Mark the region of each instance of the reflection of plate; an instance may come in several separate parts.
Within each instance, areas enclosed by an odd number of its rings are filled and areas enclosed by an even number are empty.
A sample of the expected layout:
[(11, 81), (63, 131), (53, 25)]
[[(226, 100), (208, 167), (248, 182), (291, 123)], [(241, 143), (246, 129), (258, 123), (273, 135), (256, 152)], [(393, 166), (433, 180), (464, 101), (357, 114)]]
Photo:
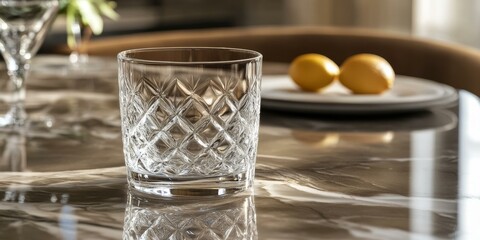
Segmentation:
[(315, 116), (305, 115), (295, 115), (278, 112), (263, 112), (261, 117), (262, 123), (262, 127), (274, 127), (278, 132), (278, 128), (282, 128), (294, 130), (318, 132), (353, 133), (355, 132), (372, 133), (396, 131), (410, 131), (433, 130), (440, 132), (451, 130), (458, 125), (457, 114), (448, 109), (436, 109), (431, 111), (426, 111), (409, 114), (401, 114), (380, 116), (375, 118), (368, 117), (362, 118), (361, 116), (355, 117), (335, 117), (337, 116), (319, 118)]
[(396, 76), (395, 85), (390, 91), (380, 95), (358, 95), (352, 94), (338, 83), (333, 84), (323, 91), (319, 93), (313, 93), (300, 91), (291, 80), (288, 75), (263, 76), (262, 89), (262, 106), (268, 108), (301, 112), (324, 113), (342, 113), (346, 114), (373, 113), (387, 113), (416, 111), (450, 103), (458, 99), (457, 93), (455, 89), (446, 85), (418, 78), (406, 76)]

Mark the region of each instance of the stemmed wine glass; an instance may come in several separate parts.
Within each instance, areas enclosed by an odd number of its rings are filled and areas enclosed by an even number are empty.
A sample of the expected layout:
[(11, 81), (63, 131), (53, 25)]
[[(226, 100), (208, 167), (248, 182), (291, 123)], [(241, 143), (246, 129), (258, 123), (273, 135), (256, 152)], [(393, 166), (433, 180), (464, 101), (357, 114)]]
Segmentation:
[(23, 128), (28, 124), (27, 115), (24, 106), (26, 90), (25, 81), (28, 75), (31, 60), (43, 42), (49, 29), (53, 22), (59, 7), (59, 0), (0, 0), (0, 50), (5, 60), (9, 77), (13, 86), (13, 90), (10, 97), (10, 109), (4, 116), (0, 118), (0, 128)]

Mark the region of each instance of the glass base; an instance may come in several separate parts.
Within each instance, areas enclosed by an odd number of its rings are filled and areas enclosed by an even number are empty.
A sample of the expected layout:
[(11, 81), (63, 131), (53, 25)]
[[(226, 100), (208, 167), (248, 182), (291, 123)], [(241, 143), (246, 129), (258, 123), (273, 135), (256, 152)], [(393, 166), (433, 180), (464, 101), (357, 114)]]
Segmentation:
[(1, 128), (9, 130), (15, 130), (22, 129), (28, 127), (29, 122), (27, 118), (27, 115), (23, 107), (24, 106), (19, 106), (13, 105), (10, 109), (5, 115), (1, 116), (0, 117), (0, 128)]
[(245, 173), (217, 177), (195, 178), (169, 178), (128, 171), (128, 181), (131, 188), (132, 189), (142, 193), (164, 197), (168, 197), (203, 196), (220, 196), (236, 194), (247, 190), (251, 188), (253, 181), (249, 175)]

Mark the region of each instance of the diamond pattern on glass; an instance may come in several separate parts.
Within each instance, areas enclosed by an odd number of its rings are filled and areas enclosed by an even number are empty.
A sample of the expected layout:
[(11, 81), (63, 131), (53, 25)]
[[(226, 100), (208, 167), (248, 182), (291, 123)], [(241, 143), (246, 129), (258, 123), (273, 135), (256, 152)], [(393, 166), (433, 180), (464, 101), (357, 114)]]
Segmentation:
[(205, 70), (198, 72), (193, 69), (186, 69), (175, 71), (168, 71), (164, 74), (152, 74), (147, 68), (129, 69), (135, 73), (131, 74), (123, 74), (124, 80), (120, 81), (121, 97), (121, 103), (126, 110), (122, 121), (125, 136), (124, 147), (126, 153), (134, 152), (137, 154), (126, 154), (126, 160), (130, 169), (139, 173), (144, 173), (167, 177), (184, 177), (221, 176), (241, 173), (252, 167), (256, 150), (256, 143), (258, 131), (258, 118), (260, 97), (257, 74), (235, 74), (223, 71), (211, 71)]
[(238, 240), (257, 239), (256, 217), (255, 208), (252, 197), (230, 200), (225, 203), (214, 201), (211, 205), (203, 204), (167, 205), (170, 203), (148, 203), (138, 202), (129, 198), (127, 205), (125, 216), (125, 221), (123, 231), (123, 239), (223, 239), (233, 239)]

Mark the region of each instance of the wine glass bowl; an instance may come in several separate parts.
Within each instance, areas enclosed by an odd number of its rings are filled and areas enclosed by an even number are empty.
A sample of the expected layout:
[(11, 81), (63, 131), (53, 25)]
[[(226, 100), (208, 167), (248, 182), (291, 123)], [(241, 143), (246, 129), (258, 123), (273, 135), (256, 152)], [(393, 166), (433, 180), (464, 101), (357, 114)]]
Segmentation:
[(25, 94), (26, 93), (25, 84), (30, 68), (30, 62), (32, 58), (36, 53), (43, 42), (48, 31), (54, 20), (59, 7), (59, 0), (0, 0), (0, 50), (5, 60), (9, 77), (13, 87), (7, 101), (10, 105), (10, 109), (4, 116), (0, 118), (0, 127), (5, 128), (20, 128), (24, 127), (28, 124), (27, 115), (24, 108)]

